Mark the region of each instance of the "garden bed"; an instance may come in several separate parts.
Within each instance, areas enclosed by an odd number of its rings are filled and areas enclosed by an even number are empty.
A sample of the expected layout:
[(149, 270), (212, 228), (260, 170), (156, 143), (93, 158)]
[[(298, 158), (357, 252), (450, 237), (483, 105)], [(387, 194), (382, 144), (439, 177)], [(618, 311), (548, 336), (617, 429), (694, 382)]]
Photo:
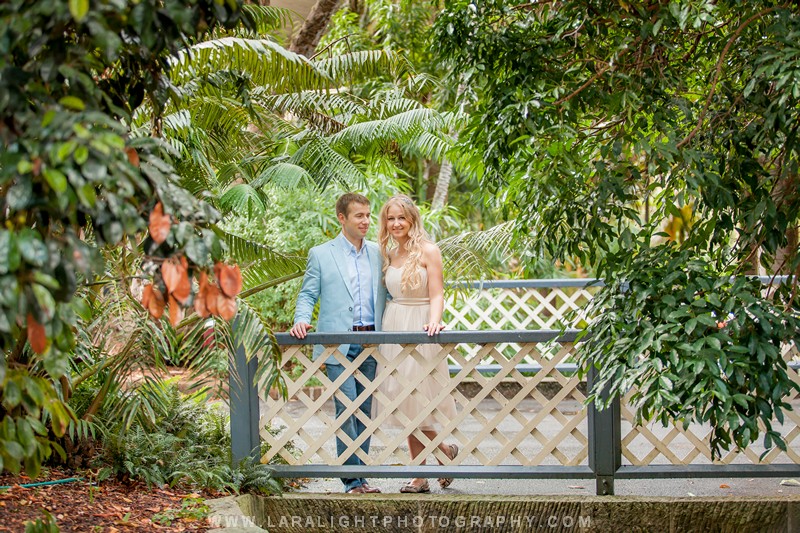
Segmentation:
[[(211, 528), (207, 519), (208, 509), (202, 498), (220, 496), (185, 492), (181, 490), (149, 488), (140, 483), (123, 482), (111, 479), (98, 483), (85, 478), (85, 474), (57, 469), (50, 469), (34, 481), (24, 475), (13, 476), (7, 473), (0, 477), (0, 486), (11, 486), (11, 489), (0, 490), (0, 532), (21, 532), (25, 530), (25, 521), (45, 520), (45, 512), (50, 513), (61, 532), (97, 532), (110, 533), (122, 531), (131, 532), (204, 532)], [(60, 480), (74, 477), (82, 478), (77, 481), (29, 488), (24, 488), (19, 485), (37, 482)]]

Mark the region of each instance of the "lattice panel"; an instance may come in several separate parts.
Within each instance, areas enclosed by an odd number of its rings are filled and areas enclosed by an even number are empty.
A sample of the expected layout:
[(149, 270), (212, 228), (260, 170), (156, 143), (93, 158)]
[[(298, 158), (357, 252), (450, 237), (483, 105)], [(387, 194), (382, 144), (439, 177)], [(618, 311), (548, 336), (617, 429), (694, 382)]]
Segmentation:
[(486, 289), (474, 292), (468, 299), (455, 302), (448, 300), (445, 307), (444, 320), (450, 330), (515, 330), (559, 329), (561, 323), (567, 320), (568, 313), (573, 311), (579, 314), (570, 321), (570, 327), (574, 327), (583, 317), (580, 313), (599, 288), (564, 288), (555, 288)]
[[(331, 345), (316, 362), (311, 362), (299, 347), (287, 347), (284, 361), (296, 360), (304, 367), (298, 378), (287, 382), (290, 401), (265, 397), (261, 426), (268, 424), (271, 429), (260, 434), (270, 448), (261, 460), (268, 461), (278, 457), (292, 465), (316, 464), (339, 465), (344, 461), (335, 453), (335, 436), (339, 437), (351, 451), (369, 465), (419, 464), (427, 458), (447, 464), (494, 465), (579, 465), (587, 462), (586, 411), (583, 407), (584, 395), (579, 388), (580, 381), (577, 377), (560, 373), (555, 366), (573, 354), (572, 344), (560, 345), (555, 356), (539, 353), (540, 344), (526, 344), (511, 358), (501, 355), (496, 344), (479, 345), (476, 356), (465, 356), (456, 344), (441, 345), (435, 358), (422, 357), (415, 345), (403, 345), (402, 355), (390, 361), (385, 359), (377, 346), (367, 347), (352, 364)], [(380, 367), (372, 383), (356, 372), (355, 377), (364, 387), (364, 393), (354, 402), (341, 398), (346, 407), (345, 416), (355, 414), (367, 428), (359, 439), (351, 440), (340, 429), (341, 419), (335, 418), (332, 398), (340, 383), (369, 355), (376, 358)], [(415, 394), (416, 385), (442, 361), (450, 359), (462, 367), (456, 375), (440, 379), (438, 396), (410, 420), (396, 409), (405, 397)], [(402, 383), (404, 392), (395, 398), (387, 398), (379, 385), (394, 373), (402, 357), (414, 357), (426, 372)], [(331, 353), (344, 365), (345, 371), (336, 382), (330, 382), (321, 364)], [(415, 427), (430, 414), (436, 418), (440, 427), (437, 436), (431, 440)], [(412, 431), (427, 448), (414, 462), (410, 461), (406, 441)], [(458, 414), (453, 418), (445, 416), (437, 409), (441, 399), (449, 395), (455, 399)], [(542, 366), (542, 370), (532, 375), (522, 375), (515, 366), (526, 360), (533, 360)], [(451, 462), (437, 447), (441, 442), (458, 444), (459, 455)], [(359, 410), (361, 401), (370, 393), (377, 407), (371, 419)], [(495, 375), (484, 375), (476, 370), (477, 365), (488, 360), (501, 367)], [(402, 422), (403, 428), (391, 428), (384, 422), (392, 413)], [(323, 384), (318, 390), (302, 387), (313, 376)], [(368, 436), (371, 440), (370, 454), (366, 455), (360, 447)], [(556, 429), (542, 430), (539, 426)]]
[[(634, 426), (634, 413), (628, 401), (630, 394), (621, 404), (622, 430), (622, 445), (623, 463), (633, 465), (668, 464), (682, 465), (691, 464), (712, 464), (710, 444), (711, 429), (709, 425), (693, 424), (684, 430), (682, 424), (663, 427), (660, 422), (654, 422), (645, 426)], [(787, 445), (786, 453), (775, 447), (760, 461), (760, 456), (765, 451), (761, 440), (742, 451), (731, 450), (714, 462), (719, 464), (800, 463), (800, 454), (797, 449), (800, 444), (800, 396), (795, 391), (786, 399), (793, 407), (793, 411), (784, 411), (784, 423), (780, 424), (774, 419), (773, 428), (783, 436)], [(787, 345), (782, 352), (787, 363), (800, 362), (800, 354), (795, 345)], [(800, 384), (800, 374), (797, 369), (790, 368), (786, 372), (795, 382)], [(634, 453), (634, 449), (638, 450), (647, 449), (650, 444), (650, 449), (645, 453)]]
[[(585, 317), (583, 310), (599, 287), (583, 288), (548, 288), (485, 289), (474, 292), (468, 299), (455, 301), (447, 300), (443, 315), (443, 319), (449, 330), (522, 330), (559, 329), (563, 323), (568, 323), (570, 327), (576, 327)], [(509, 358), (519, 350), (519, 344), (502, 344), (497, 350)], [(477, 351), (477, 347), (473, 347), (466, 353), (473, 357)], [(534, 360), (525, 360), (524, 363), (533, 364)], [(574, 312), (575, 316), (567, 316)]]

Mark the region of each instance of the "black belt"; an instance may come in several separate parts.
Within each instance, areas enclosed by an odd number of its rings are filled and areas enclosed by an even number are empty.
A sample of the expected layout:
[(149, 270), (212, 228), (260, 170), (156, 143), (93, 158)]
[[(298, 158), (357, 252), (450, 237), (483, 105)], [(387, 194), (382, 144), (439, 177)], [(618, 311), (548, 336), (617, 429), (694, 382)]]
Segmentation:
[(373, 325), (358, 326), (354, 325), (352, 328), (353, 331), (375, 331), (375, 326)]

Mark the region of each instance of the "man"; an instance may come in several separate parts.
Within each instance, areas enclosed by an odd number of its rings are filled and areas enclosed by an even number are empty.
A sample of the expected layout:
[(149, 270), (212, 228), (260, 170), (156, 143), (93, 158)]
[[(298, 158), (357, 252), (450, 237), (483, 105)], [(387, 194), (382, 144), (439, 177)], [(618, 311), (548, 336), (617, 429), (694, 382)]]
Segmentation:
[[(294, 324), (290, 331), (292, 336), (302, 339), (312, 327), (310, 321), (316, 302), (320, 302), (317, 329), (320, 332), (373, 331), (380, 329), (387, 291), (381, 281), (382, 261), (377, 244), (364, 239), (370, 224), (370, 206), (367, 198), (359, 194), (346, 193), (337, 200), (336, 213), (343, 230), (337, 237), (310, 250), (304, 279), (297, 301)], [(334, 397), (336, 419), (340, 417), (347, 407), (337, 398), (341, 394), (353, 402), (366, 388), (351, 374), (341, 385)], [(381, 492), (378, 488), (372, 487), (362, 478), (342, 478), (345, 492), (355, 494)], [(354, 441), (365, 429), (365, 425), (354, 414), (342, 421), (341, 430)], [(346, 370), (332, 354), (325, 362), (327, 377), (334, 382)], [(370, 355), (357, 369), (366, 380), (375, 380), (377, 361)], [(338, 350), (352, 362), (362, 352), (362, 345), (344, 343)], [(372, 395), (358, 407), (367, 417), (371, 417)], [(363, 461), (354, 453), (345, 458), (344, 465), (364, 465)], [(337, 455), (342, 456), (348, 446), (337, 436)], [(317, 360), (323, 350), (322, 345), (315, 345), (312, 359)], [(365, 453), (369, 452), (370, 439), (366, 438), (360, 447)]]

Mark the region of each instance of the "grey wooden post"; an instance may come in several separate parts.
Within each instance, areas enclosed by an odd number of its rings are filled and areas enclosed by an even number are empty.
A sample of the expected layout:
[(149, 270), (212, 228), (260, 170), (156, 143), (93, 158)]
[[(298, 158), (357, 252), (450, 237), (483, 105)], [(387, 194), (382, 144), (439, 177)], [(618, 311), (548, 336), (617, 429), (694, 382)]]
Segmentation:
[[(589, 465), (595, 474), (597, 495), (613, 495), (615, 474), (621, 465), (621, 442), (620, 409), (619, 398), (615, 398), (605, 409), (599, 410), (593, 402), (589, 407), (588, 416), (588, 431)], [(588, 391), (592, 390), (596, 376), (596, 370), (592, 364), (589, 369), (587, 381)], [(605, 400), (608, 396), (607, 391), (603, 391), (601, 395)]]
[[(258, 425), (260, 417), (259, 412), (259, 402), (255, 380), (257, 368), (257, 361), (255, 357), (247, 360), (245, 349), (240, 342), (236, 342), (236, 349), (229, 361), (230, 419), (232, 462), (234, 467), (244, 459), (249, 457), (257, 461), (260, 459), (260, 438)], [(238, 338), (235, 331), (238, 326), (238, 320), (234, 320), (232, 326), (234, 339)]]

